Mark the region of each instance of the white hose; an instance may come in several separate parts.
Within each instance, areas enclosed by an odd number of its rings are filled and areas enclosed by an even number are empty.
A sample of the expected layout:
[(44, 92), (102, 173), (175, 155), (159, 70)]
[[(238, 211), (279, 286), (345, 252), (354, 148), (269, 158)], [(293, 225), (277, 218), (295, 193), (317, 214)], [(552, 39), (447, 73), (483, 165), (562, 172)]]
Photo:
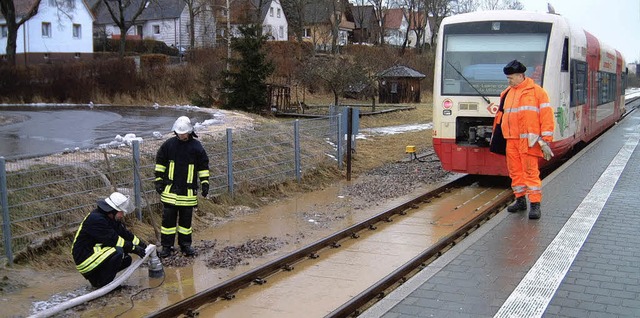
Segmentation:
[(155, 251), (156, 246), (150, 243), (146, 248), (144, 257), (134, 262), (119, 276), (110, 283), (97, 290), (81, 296), (79, 296), (30, 316), (29, 318), (49, 317), (65, 310), (76, 306), (104, 295), (108, 293), (123, 283), (126, 279), (130, 277), (137, 268), (147, 259), (151, 252)]

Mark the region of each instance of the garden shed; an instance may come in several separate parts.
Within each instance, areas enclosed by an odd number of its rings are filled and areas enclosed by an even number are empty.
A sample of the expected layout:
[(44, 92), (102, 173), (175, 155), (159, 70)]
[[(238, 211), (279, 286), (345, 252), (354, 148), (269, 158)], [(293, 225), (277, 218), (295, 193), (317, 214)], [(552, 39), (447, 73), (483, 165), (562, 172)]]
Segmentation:
[(420, 85), (420, 81), (427, 76), (415, 70), (405, 66), (397, 65), (382, 71), (377, 74), (379, 90), (379, 103), (419, 103), (421, 98)]

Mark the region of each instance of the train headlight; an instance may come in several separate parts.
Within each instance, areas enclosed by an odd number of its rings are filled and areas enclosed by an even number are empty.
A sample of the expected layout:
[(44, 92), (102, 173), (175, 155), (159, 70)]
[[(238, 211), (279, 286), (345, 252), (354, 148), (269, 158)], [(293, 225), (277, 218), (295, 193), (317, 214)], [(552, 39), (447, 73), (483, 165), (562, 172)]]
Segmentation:
[(453, 104), (452, 100), (449, 99), (445, 99), (442, 104), (443, 108), (447, 109), (451, 109), (453, 105)]

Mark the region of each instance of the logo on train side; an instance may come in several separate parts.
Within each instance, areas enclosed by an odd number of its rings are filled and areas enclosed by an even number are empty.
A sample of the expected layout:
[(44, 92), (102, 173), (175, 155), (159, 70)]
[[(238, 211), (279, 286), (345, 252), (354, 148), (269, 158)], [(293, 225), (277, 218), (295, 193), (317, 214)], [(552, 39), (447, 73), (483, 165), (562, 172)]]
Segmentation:
[(487, 108), (488, 112), (493, 115), (494, 115), (498, 112), (499, 106), (494, 104), (495, 103), (491, 103)]

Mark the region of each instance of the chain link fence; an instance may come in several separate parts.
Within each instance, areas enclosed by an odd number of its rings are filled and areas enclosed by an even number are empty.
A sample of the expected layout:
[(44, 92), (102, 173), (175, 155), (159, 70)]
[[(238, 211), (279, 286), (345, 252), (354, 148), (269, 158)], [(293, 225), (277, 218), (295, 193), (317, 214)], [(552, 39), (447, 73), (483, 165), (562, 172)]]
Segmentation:
[[(75, 231), (86, 215), (95, 208), (96, 202), (116, 190), (135, 198), (137, 219), (142, 219), (142, 210), (146, 205), (160, 203), (153, 184), (156, 152), (164, 140), (143, 141), (111, 148), (89, 149), (22, 160), (8, 161), (0, 157), (0, 200), (2, 204), (1, 253), (9, 264), (13, 263), (14, 254), (40, 246), (50, 239), (55, 239)], [(256, 125), (250, 129), (226, 130), (226, 136), (211, 136), (203, 135), (199, 138), (208, 154), (210, 162), (210, 195), (232, 194), (236, 191), (248, 191), (293, 180), (300, 182), (303, 174), (324, 165), (337, 165), (342, 168), (343, 145), (342, 115), (331, 115), (320, 118), (298, 120), (282, 123)]]

